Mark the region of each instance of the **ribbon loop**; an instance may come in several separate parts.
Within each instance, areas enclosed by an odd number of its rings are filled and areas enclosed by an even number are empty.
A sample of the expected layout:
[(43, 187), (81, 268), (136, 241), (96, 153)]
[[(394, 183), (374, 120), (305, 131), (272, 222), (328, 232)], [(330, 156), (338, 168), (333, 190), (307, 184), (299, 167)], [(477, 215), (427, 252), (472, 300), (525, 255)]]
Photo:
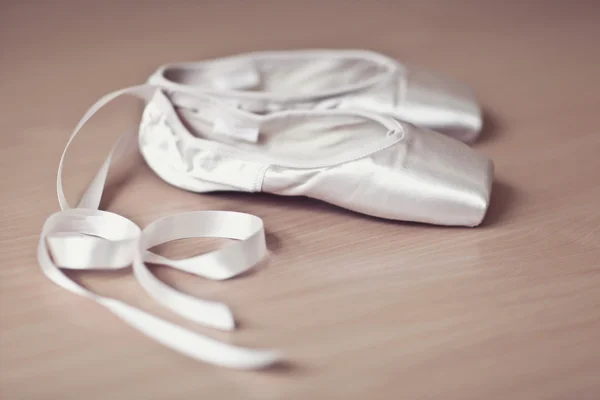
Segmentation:
[[(172, 260), (146, 251), (144, 261), (168, 265), (174, 268), (211, 279), (216, 280), (228, 279), (244, 272), (253, 267), (264, 258), (267, 253), (263, 220), (253, 215), (228, 211), (197, 211), (199, 212), (183, 213), (163, 218), (154, 222), (144, 229), (141, 245), (146, 249), (150, 248), (162, 243), (188, 237), (204, 237), (236, 239), (237, 241), (217, 250), (198, 256), (177, 260)], [(172, 229), (174, 225), (179, 229)]]

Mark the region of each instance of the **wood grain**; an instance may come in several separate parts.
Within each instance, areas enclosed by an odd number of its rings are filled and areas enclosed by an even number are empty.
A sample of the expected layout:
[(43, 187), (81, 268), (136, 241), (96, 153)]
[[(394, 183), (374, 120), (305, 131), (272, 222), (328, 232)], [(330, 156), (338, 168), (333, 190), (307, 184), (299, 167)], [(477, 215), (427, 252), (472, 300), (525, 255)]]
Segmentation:
[[(599, 107), (600, 97), (599, 5), (595, 2), (311, 1), (136, 2), (18, 1), (0, 3), (0, 103), (2, 110), (0, 141), (1, 188), (0, 209), (0, 395), (2, 399), (314, 399), (600, 399), (600, 155)], [(265, 372), (236, 372), (196, 363), (145, 338), (100, 307), (59, 288), (43, 277), (35, 260), (35, 247), (43, 220), (57, 208), (54, 179), (57, 163), (68, 134), (85, 110), (104, 93), (143, 81), (158, 65), (172, 61), (196, 60), (252, 50), (307, 47), (369, 48), (455, 76), (475, 88), (487, 111), (484, 138), (474, 146), (494, 159), (497, 173), (491, 208), (483, 226), (473, 229), (453, 229), (382, 221), (351, 213), (314, 201), (259, 195), (197, 195), (180, 191), (158, 180), (138, 158), (132, 160), (127, 183), (110, 191), (105, 206), (143, 224), (175, 211), (216, 208), (252, 212), (265, 219), (272, 258), (254, 273), (228, 282), (208, 282), (171, 271), (157, 270), (165, 280), (190, 293), (227, 301), (241, 318), (241, 330), (228, 334), (194, 328), (226, 341), (256, 347), (276, 346), (290, 359), (289, 366)], [(100, 164), (113, 140), (139, 117), (139, 104), (125, 99), (99, 113), (76, 144), (67, 163), (66, 182), (69, 198), (75, 199)], [(100, 292), (120, 298), (179, 321), (148, 299), (129, 273), (78, 274), (77, 279)], [(215, 246), (212, 242), (186, 241), (164, 249), (175, 255)]]

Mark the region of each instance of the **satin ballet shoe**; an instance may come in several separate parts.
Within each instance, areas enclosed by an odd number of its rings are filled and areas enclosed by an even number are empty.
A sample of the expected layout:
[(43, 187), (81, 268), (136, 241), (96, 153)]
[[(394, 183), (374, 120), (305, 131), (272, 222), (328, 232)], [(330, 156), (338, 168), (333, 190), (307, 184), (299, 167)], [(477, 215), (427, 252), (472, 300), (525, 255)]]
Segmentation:
[[(205, 94), (178, 94), (178, 99), (195, 107), (174, 106), (169, 95), (159, 87), (145, 84), (119, 90), (103, 96), (85, 114), (76, 126), (67, 142), (58, 166), (57, 193), (61, 210), (51, 215), (44, 224), (38, 245), (38, 261), (43, 273), (58, 286), (103, 306), (139, 332), (172, 350), (199, 361), (228, 368), (251, 370), (272, 366), (285, 359), (279, 351), (244, 347), (222, 342), (117, 299), (100, 295), (71, 279), (62, 269), (92, 270), (132, 268), (134, 276), (146, 293), (161, 305), (189, 321), (222, 330), (236, 330), (233, 313), (225, 303), (195, 297), (171, 287), (154, 275), (147, 263), (154, 263), (213, 280), (225, 280), (248, 271), (268, 255), (263, 221), (256, 216), (230, 211), (193, 211), (166, 216), (143, 227), (123, 216), (99, 208), (111, 165), (139, 150), (146, 162), (165, 182), (184, 189), (199, 192), (224, 191), (266, 192), (282, 195), (305, 195), (362, 213), (384, 218), (448, 225), (475, 226), (481, 222), (488, 206), (493, 175), (492, 161), (462, 143), (430, 130), (424, 130), (380, 114), (353, 110), (290, 110), (264, 115), (248, 113)], [(62, 175), (64, 160), (71, 143), (88, 121), (104, 106), (126, 94), (144, 101), (145, 105), (139, 128), (124, 133), (115, 144), (76, 206), (71, 207), (64, 194)], [(151, 252), (158, 244), (189, 237), (235, 238), (235, 243), (201, 255), (175, 261)]]
[[(474, 93), (469, 87), (449, 77), (422, 69), (410, 67), (382, 54), (365, 50), (292, 50), (279, 51), (254, 52), (203, 61), (164, 65), (154, 72), (148, 80), (150, 84), (161, 86), (168, 91), (194, 93), (203, 92), (232, 104), (246, 111), (263, 114), (281, 110), (334, 108), (341, 109), (360, 109), (385, 114), (421, 127), (437, 131), (467, 143), (475, 141), (480, 133), (482, 126), (482, 113)], [(177, 105), (178, 98), (172, 99)]]
[(493, 177), (493, 162), (465, 144), (433, 131), (375, 113), (355, 110), (287, 110), (265, 115), (252, 114), (230, 106), (207, 95), (179, 95), (179, 99), (188, 104), (194, 104), (194, 108), (175, 108), (167, 94), (158, 90), (144, 110), (139, 133), (139, 147), (145, 161), (163, 180), (177, 187), (196, 192), (227, 191), (264, 192), (279, 195), (301, 195), (321, 200), (356, 212), (387, 219), (418, 222), (438, 225), (475, 226), (481, 223), (488, 208)]

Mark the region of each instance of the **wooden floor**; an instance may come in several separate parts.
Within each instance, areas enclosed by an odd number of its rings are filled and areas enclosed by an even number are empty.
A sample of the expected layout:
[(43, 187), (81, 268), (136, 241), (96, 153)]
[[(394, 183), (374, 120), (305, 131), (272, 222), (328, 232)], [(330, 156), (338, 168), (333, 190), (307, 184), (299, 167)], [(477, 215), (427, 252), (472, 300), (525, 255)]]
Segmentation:
[[(117, 1), (16, 1), (0, 3), (0, 188), (0, 399), (28, 399), (141, 399), (476, 399), (600, 399), (600, 26), (599, 2), (316, 1)], [(69, 133), (86, 109), (100, 96), (112, 90), (142, 82), (158, 65), (173, 61), (196, 60), (252, 50), (306, 48), (368, 48), (457, 77), (474, 87), (486, 109), (486, 125), (482, 140), (474, 146), (494, 159), (497, 173), (491, 208), (483, 225), (475, 229), (447, 228), (380, 221), (312, 201), (261, 195), (197, 195), (180, 191), (162, 182), (136, 157), (128, 183), (109, 195), (105, 205), (143, 225), (157, 217), (178, 211), (217, 208), (255, 213), (265, 219), (272, 258), (255, 273), (227, 282), (209, 282), (180, 273), (158, 270), (158, 275), (186, 292), (228, 302), (241, 319), (241, 330), (226, 334), (200, 328), (195, 329), (231, 343), (281, 349), (289, 361), (288, 366), (262, 372), (231, 371), (194, 362), (149, 340), (97, 305), (57, 287), (43, 276), (35, 259), (35, 248), (44, 219), (58, 208), (54, 179), (58, 160)], [(74, 200), (99, 166), (115, 138), (139, 119), (139, 103), (124, 99), (100, 113), (77, 142), (66, 165), (68, 196)], [(88, 286), (179, 321), (148, 298), (128, 272), (72, 275)], [(189, 240), (165, 250), (173, 254), (192, 253), (216, 244)]]

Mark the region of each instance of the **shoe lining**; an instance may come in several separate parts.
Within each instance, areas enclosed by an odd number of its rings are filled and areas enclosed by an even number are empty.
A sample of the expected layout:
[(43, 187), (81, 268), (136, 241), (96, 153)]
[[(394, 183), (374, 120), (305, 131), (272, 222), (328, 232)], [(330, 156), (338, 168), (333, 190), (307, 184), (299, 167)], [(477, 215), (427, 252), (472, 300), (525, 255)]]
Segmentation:
[(346, 153), (353, 154), (363, 147), (373, 147), (388, 135), (389, 129), (379, 122), (355, 115), (314, 115), (290, 114), (273, 119), (265, 120), (261, 125), (258, 143), (251, 143), (213, 132), (213, 122), (194, 111), (180, 108), (176, 110), (178, 117), (191, 134), (202, 139), (233, 145), (238, 149), (261, 154), (267, 158), (286, 159), (293, 164), (308, 164), (326, 159), (342, 157)]

